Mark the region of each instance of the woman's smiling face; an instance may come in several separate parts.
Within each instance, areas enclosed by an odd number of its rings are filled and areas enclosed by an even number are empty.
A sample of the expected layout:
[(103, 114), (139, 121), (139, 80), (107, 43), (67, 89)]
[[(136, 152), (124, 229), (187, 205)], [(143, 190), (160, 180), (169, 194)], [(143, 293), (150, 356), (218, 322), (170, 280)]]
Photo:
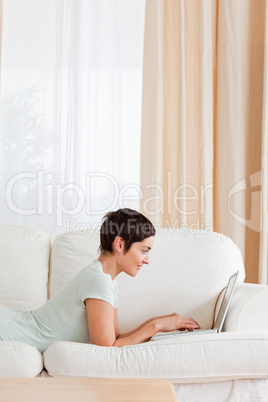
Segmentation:
[(152, 237), (147, 238), (140, 242), (134, 242), (131, 246), (127, 253), (122, 255), (120, 260), (121, 268), (122, 266), (122, 271), (129, 275), (133, 277), (137, 275), (138, 272), (144, 264), (149, 264), (149, 253), (153, 246), (154, 242), (154, 236), (150, 236)]

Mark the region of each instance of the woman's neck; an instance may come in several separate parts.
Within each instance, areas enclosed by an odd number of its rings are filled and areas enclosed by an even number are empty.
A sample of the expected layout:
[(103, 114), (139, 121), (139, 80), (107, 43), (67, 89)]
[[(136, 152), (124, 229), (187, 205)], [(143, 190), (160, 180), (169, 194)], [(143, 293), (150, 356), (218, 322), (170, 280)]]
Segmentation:
[(112, 280), (121, 272), (116, 261), (115, 255), (107, 253), (101, 253), (98, 259), (101, 262), (103, 271), (105, 274), (109, 274), (112, 278)]

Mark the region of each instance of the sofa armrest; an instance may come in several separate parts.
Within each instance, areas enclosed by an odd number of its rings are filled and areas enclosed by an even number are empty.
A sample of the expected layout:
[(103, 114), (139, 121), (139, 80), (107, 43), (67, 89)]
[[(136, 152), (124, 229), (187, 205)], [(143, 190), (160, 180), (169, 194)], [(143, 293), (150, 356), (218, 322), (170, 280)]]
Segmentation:
[[(238, 283), (236, 286), (223, 327), (223, 331), (268, 331), (268, 317), (267, 313), (268, 301), (268, 286), (266, 285), (251, 284), (245, 283)], [(220, 297), (216, 306), (216, 315), (220, 305), (222, 297)]]

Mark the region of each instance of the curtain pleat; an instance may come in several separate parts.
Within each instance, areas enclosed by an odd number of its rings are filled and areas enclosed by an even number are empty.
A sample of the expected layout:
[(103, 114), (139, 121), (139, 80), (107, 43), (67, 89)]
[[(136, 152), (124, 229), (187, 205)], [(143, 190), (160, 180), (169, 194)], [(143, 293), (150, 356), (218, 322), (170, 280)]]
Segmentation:
[(266, 0), (265, 5), (265, 24), (264, 57), (264, 67), (263, 90), (263, 98), (262, 121), (262, 133), (261, 156), (262, 185), (261, 200), (261, 212), (260, 217), (261, 225), (260, 236), (259, 259), (259, 282), (263, 284), (268, 284), (268, 213), (267, 215), (268, 208), (268, 135), (268, 69), (268, 7), (268, 3)]
[[(160, 226), (192, 225), (196, 227), (211, 227), (213, 208), (211, 201), (213, 170), (213, 131), (214, 117), (211, 111), (213, 107), (214, 77), (214, 54), (215, 40), (214, 21), (216, 17), (216, 10), (212, 1), (200, 2), (192, 1), (159, 1), (149, 0), (146, 4), (144, 59), (142, 131), (141, 146), (141, 180), (144, 197), (141, 209)], [(202, 151), (206, 147), (206, 154)]]

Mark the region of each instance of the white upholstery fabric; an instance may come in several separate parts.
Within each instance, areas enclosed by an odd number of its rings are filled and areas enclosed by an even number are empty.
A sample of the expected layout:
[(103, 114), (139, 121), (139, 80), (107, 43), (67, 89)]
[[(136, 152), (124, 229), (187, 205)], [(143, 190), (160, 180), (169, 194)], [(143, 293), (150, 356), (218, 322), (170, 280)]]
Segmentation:
[(42, 231), (31, 227), (0, 225), (0, 303), (10, 307), (25, 310), (29, 310), (41, 307), (47, 299), (47, 288), (51, 243), (48, 235)]
[(113, 347), (109, 348), (68, 342), (56, 342), (49, 347), (44, 354), (45, 366), (51, 376), (74, 376), (136, 378), (166, 378), (175, 383), (207, 382), (224, 381), (233, 379), (268, 377), (268, 366), (267, 362), (268, 348), (268, 334), (258, 333), (222, 333), (218, 334), (183, 336), (166, 340), (151, 342), (143, 344), (119, 348)]
[(51, 255), (50, 291), (50, 296), (52, 296), (70, 279), (81, 269), (92, 262), (92, 261), (98, 257), (99, 235), (97, 232), (90, 232), (88, 231), (81, 234), (79, 233), (67, 233), (57, 236), (53, 244)]
[(38, 375), (43, 369), (43, 357), (41, 353), (36, 348), (29, 345), (25, 343), (19, 342), (0, 342), (0, 377), (34, 377)]
[(267, 312), (268, 300), (268, 286), (262, 285), (242, 283), (237, 285), (235, 289), (223, 330), (226, 331), (247, 331), (251, 328), (257, 331), (268, 331), (268, 316)]
[[(226, 285), (229, 277), (235, 270), (240, 270), (239, 281), (244, 281), (244, 267), (240, 251), (231, 239), (217, 233), (202, 231), (186, 231), (175, 229), (160, 229), (157, 233), (154, 246), (151, 252), (151, 261), (149, 266), (144, 266), (135, 278), (122, 274), (118, 276), (119, 294), (119, 321), (121, 333), (132, 329), (148, 318), (157, 315), (171, 313), (175, 311), (182, 315), (191, 316), (197, 320), (203, 328), (207, 328), (212, 326), (216, 301), (219, 294)], [(52, 295), (69, 279), (78, 271), (98, 256), (97, 250), (99, 245), (99, 234), (95, 232), (87, 232), (83, 234), (64, 234), (57, 237), (52, 247), (51, 264), (51, 281), (50, 286)]]

